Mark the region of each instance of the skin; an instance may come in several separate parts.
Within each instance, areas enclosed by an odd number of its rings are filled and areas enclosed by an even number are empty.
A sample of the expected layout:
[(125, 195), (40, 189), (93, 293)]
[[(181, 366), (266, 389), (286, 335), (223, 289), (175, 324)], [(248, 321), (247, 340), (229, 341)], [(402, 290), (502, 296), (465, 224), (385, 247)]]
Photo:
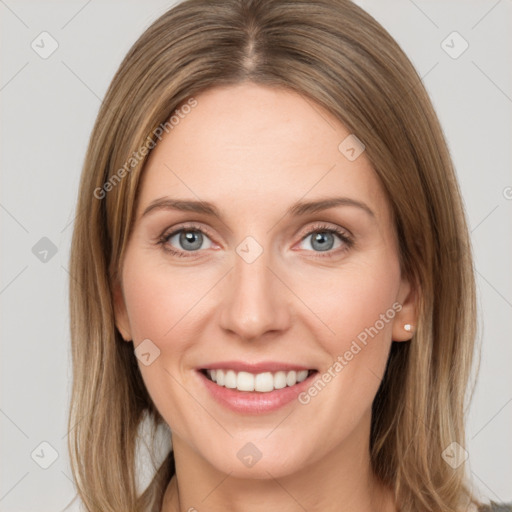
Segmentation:
[[(389, 205), (379, 181), (364, 153), (350, 162), (337, 147), (350, 133), (337, 119), (310, 100), (288, 90), (246, 83), (211, 89), (196, 96), (198, 104), (152, 151), (143, 175), (133, 231), (122, 264), (121, 282), (115, 288), (116, 324), (124, 339), (137, 345), (149, 338), (161, 352), (149, 367), (138, 362), (145, 384), (156, 406), (172, 430), (177, 473), (168, 485), (162, 511), (339, 511), (368, 512), (397, 510), (390, 491), (378, 483), (371, 470), (369, 452), (371, 406), (383, 375), (391, 342), (411, 339), (403, 324), (415, 324), (414, 292), (400, 270), (396, 235)], [(403, 307), (306, 406), (295, 400), (270, 414), (248, 415), (233, 412), (214, 401), (201, 381), (195, 368), (225, 359), (257, 362), (265, 360), (284, 361), (325, 371), (350, 348), (357, 335), (375, 323), (396, 302)], [(359, 207), (345, 205), (296, 217), (284, 213), (295, 201), (311, 201), (339, 195), (363, 202), (374, 212), (372, 216)], [(157, 239), (181, 227), (183, 222), (192, 222), (207, 231), (201, 249), (193, 252), (179, 243), (179, 234), (166, 241), (167, 246), (190, 255), (184, 258), (166, 252)], [(165, 197), (213, 202), (224, 217), (220, 220), (208, 214), (157, 208), (142, 216), (151, 201)], [(354, 243), (351, 247), (333, 235), (334, 248), (323, 252), (311, 243), (318, 223), (351, 234)], [(261, 255), (249, 265), (235, 249), (249, 235), (264, 249)], [(237, 451), (250, 441), (263, 455), (253, 467), (247, 467), (237, 458)]]

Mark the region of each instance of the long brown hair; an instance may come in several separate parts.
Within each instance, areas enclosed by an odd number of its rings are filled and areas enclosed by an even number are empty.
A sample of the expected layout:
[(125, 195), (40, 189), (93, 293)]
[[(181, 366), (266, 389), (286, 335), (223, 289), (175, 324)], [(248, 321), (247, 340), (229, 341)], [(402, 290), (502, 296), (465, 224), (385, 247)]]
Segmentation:
[(124, 342), (115, 327), (112, 294), (132, 225), (139, 181), (148, 154), (140, 149), (155, 146), (157, 129), (186, 100), (209, 88), (246, 81), (293, 90), (328, 110), (366, 145), (366, 154), (382, 183), (393, 211), (399, 243), (402, 269), (419, 293), (418, 326), (410, 343), (393, 343), (386, 372), (373, 404), (370, 446), (374, 473), (393, 490), (400, 510), (422, 512), (465, 510), (474, 499), (463, 464), (452, 468), (441, 455), (453, 443), (465, 446), (464, 420), (475, 340), (475, 287), (469, 238), (459, 188), (442, 130), (419, 75), (396, 42), (370, 15), (348, 0), (186, 0), (166, 12), (143, 33), (124, 59), (107, 92), (92, 133), (82, 173), (70, 261), (70, 299), (73, 381), (69, 427), (69, 451), (78, 493), (88, 512), (159, 512), (165, 488), (175, 469), (171, 450), (145, 491), (138, 496), (136, 485), (136, 442), (141, 421), (146, 413), (155, 426), (164, 423), (142, 381), (131, 344)]

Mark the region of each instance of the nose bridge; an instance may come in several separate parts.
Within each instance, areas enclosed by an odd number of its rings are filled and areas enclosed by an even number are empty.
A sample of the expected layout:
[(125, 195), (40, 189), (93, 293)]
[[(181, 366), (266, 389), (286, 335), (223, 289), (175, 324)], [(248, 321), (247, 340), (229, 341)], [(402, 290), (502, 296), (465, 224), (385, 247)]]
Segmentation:
[(268, 331), (276, 331), (285, 329), (289, 321), (289, 317), (282, 284), (278, 281), (269, 267), (271, 262), (271, 254), (250, 240), (246, 240), (239, 245), (235, 254), (234, 265), (226, 285), (226, 297), (222, 305), (221, 324), (223, 328), (236, 333), (241, 337), (247, 339), (254, 339), (260, 337)]

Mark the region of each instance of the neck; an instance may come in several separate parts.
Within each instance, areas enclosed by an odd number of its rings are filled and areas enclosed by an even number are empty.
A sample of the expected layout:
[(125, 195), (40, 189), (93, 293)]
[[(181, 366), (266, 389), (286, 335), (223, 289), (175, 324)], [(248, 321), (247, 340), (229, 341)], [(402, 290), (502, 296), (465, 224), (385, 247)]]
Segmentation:
[(220, 472), (182, 440), (173, 435), (173, 443), (176, 465), (176, 473), (169, 483), (163, 500), (162, 512), (225, 512), (297, 512), (305, 510), (314, 512), (396, 512), (392, 492), (375, 477), (371, 468), (368, 443), (360, 443), (369, 439), (369, 421), (366, 428), (358, 429), (351, 436), (324, 457), (314, 462), (305, 464), (292, 473), (276, 478), (267, 470), (268, 478), (259, 479), (234, 477), (231, 473)]

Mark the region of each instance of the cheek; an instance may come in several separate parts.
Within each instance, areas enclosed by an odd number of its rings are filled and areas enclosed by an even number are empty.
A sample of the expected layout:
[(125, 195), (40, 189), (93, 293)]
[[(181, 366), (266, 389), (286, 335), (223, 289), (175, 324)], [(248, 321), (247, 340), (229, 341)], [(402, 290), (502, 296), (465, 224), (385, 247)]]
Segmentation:
[(147, 390), (160, 413), (172, 428), (185, 434), (184, 428), (190, 415), (195, 414), (198, 418), (204, 413), (190, 397), (185, 390), (183, 366), (184, 357), (198, 338), (197, 314), (205, 314), (203, 299), (211, 287), (211, 281), (205, 274), (189, 269), (173, 269), (161, 262), (145, 257), (142, 250), (135, 254), (126, 256), (123, 279), (123, 290), (135, 349), (144, 340), (148, 339), (158, 347), (159, 355), (147, 366), (139, 360), (138, 365)]
[[(373, 263), (369, 265), (351, 265), (339, 270), (327, 274), (316, 281), (317, 291), (303, 289), (303, 294), (309, 297), (311, 308), (320, 320), (315, 328), (319, 342), (334, 362), (340, 355), (346, 355), (352, 366), (367, 365), (379, 374), (384, 367), (391, 341), (393, 320), (401, 307), (396, 301), (400, 277), (399, 265), (380, 265)], [(317, 292), (321, 289), (322, 293)]]
[[(298, 399), (310, 417), (322, 419), (319, 429), (321, 441), (316, 448), (317, 452), (329, 451), (337, 439), (351, 436), (364, 417), (368, 415), (384, 374), (392, 338), (392, 323), (401, 306), (396, 301), (400, 274), (398, 266), (374, 265), (362, 267), (348, 266), (341, 272), (331, 272), (324, 282), (324, 294), (310, 293), (310, 298), (315, 298), (312, 308), (323, 322), (315, 321), (316, 344), (326, 353), (325, 363), (317, 378)], [(331, 432), (336, 432), (339, 437), (333, 438)], [(313, 330), (313, 321), (308, 327)], [(316, 282), (322, 284), (322, 278)]]
[(200, 309), (202, 300), (215, 280), (213, 275), (209, 277), (203, 272), (199, 272), (193, 268), (173, 269), (161, 262), (153, 264), (140, 258), (131, 258), (127, 257), (126, 262), (123, 288), (133, 339), (137, 342), (147, 338), (153, 340), (158, 346), (163, 345), (163, 340), (171, 337), (178, 346), (183, 337), (174, 334), (192, 324), (191, 319)]

